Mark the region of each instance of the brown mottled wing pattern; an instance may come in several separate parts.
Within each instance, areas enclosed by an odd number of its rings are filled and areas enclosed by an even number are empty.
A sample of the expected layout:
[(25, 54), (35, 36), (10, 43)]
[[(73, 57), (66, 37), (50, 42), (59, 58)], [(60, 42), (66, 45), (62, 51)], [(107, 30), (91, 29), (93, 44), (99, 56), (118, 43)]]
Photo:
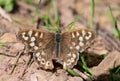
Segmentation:
[(20, 40), (24, 43), (29, 52), (33, 52), (34, 53), (34, 57), (37, 62), (39, 63), (40, 67), (44, 68), (45, 69), (52, 69), (54, 68), (52, 63), (52, 59), (55, 58), (54, 53), (53, 55), (55, 47), (54, 44), (55, 46), (54, 37), (54, 33), (52, 33), (47, 31), (39, 30), (29, 29), (27, 30), (23, 30), (18, 33), (18, 36)]
[(79, 52), (83, 52), (91, 43), (95, 37), (95, 32), (85, 29), (81, 29), (79, 30), (68, 32), (66, 32), (62, 34), (61, 48), (60, 52), (61, 52), (60, 56), (61, 54), (60, 58), (63, 62), (63, 68), (66, 69), (71, 68), (75, 65), (76, 65), (77, 62), (79, 58)]
[[(18, 36), (20, 40), (24, 43), (29, 52), (33, 52), (35, 54), (33, 54), (35, 59), (40, 66), (41, 67), (44, 69), (52, 69), (54, 68), (52, 60), (55, 59), (62, 64), (63, 64), (63, 69), (66, 69), (71, 68), (75, 65), (76, 65), (77, 62), (79, 58), (79, 52), (81, 52), (85, 50), (91, 43), (95, 37), (95, 32), (92, 31), (87, 29), (81, 29), (69, 32), (65, 32), (61, 34), (59, 33), (57, 33), (61, 36), (60, 39), (61, 37), (59, 44), (60, 45), (60, 49), (58, 48), (56, 48), (56, 46), (58, 43), (55, 39), (56, 35), (57, 34), (46, 31), (40, 30), (27, 29), (29, 30), (24, 30), (19, 32)], [(56, 51), (57, 50), (59, 49), (59, 54), (58, 52), (59, 56), (57, 56)]]

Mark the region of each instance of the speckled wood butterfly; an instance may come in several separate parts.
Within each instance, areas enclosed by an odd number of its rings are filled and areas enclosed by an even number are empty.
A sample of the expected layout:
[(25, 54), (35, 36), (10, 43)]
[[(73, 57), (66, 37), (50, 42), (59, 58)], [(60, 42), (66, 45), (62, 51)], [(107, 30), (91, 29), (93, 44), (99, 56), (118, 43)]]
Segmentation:
[(18, 38), (24, 43), (26, 47), (29, 51), (33, 52), (33, 55), (35, 59), (40, 66), (41, 68), (46, 69), (53, 69), (54, 67), (53, 62), (51, 61), (55, 60), (63, 65), (63, 69), (65, 69), (72, 68), (77, 62), (79, 58), (79, 52), (83, 52), (91, 43), (95, 37), (95, 32), (91, 30), (85, 29), (80, 29), (71, 31), (63, 32), (64, 33), (56, 32), (52, 32), (44, 30), (38, 29), (27, 29), (25, 30), (21, 30), (18, 34)]

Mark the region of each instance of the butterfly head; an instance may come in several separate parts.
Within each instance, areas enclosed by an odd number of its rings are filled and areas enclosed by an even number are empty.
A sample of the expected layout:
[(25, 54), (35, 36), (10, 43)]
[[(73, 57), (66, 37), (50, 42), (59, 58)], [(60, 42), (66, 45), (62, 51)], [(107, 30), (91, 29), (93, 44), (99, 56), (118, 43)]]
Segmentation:
[(55, 36), (55, 40), (58, 44), (61, 40), (61, 34), (57, 33)]

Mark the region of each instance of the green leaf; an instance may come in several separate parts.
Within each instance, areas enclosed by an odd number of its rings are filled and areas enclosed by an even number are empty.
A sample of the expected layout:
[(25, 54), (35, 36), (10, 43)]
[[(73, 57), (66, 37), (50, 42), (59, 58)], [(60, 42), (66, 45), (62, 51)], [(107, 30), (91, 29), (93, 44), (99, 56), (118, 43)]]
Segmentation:
[(81, 60), (83, 64), (82, 66), (84, 70), (92, 75), (92, 70), (88, 68), (88, 67), (83, 56), (81, 56)]
[(91, 11), (92, 17), (92, 24), (94, 27), (94, 20), (95, 8), (95, 4), (94, 0), (91, 0), (91, 9), (92, 13)]
[(21, 0), (29, 4), (33, 4), (34, 1), (32, 0)]
[(4, 7), (4, 8), (7, 12), (11, 12), (13, 9), (13, 4), (11, 2), (10, 4), (6, 4)]
[(6, 45), (6, 43), (4, 43), (0, 42), (0, 47), (2, 47)]
[(76, 22), (78, 22), (80, 18), (80, 16), (79, 16), (76, 18), (75, 19), (70, 25), (68, 29), (68, 31), (72, 30)]
[(1, 6), (5, 5), (6, 0), (5, 2), (5, 0), (0, 0), (0, 4)]
[(57, 26), (59, 27), (60, 25), (60, 18), (58, 14), (57, 6), (55, 0), (52, 0), (53, 10), (54, 8), (53, 12), (54, 10), (55, 19), (54, 19)]
[(111, 81), (120, 81), (120, 66), (116, 67), (114, 69), (110, 70), (110, 73)]
[(67, 69), (68, 73), (69, 73), (73, 76), (81, 76), (73, 70), (71, 69)]
[(41, 7), (41, 0), (39, 0), (39, 2), (36, 8), (36, 13), (38, 13)]
[(120, 31), (116, 26), (113, 31), (115, 35), (115, 36), (119, 38)]
[(112, 13), (112, 10), (110, 6), (109, 7), (109, 15), (111, 19), (112, 23), (113, 24), (115, 29), (115, 33), (113, 34), (117, 35), (117, 36), (119, 39), (120, 41), (120, 30), (118, 29), (117, 22), (114, 17)]
[(16, 4), (15, 0), (0, 0), (0, 6), (2, 6), (7, 12), (11, 12), (13, 9), (15, 4)]

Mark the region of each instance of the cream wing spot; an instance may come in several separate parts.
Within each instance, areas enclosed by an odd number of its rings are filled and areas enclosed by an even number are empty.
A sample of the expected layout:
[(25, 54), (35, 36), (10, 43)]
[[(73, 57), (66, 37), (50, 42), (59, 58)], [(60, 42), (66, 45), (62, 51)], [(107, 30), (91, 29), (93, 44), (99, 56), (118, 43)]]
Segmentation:
[(69, 57), (72, 55), (71, 52), (66, 55)]
[(82, 30), (82, 33), (83, 37), (84, 37), (86, 33), (85, 30)]
[(72, 56), (75, 60), (76, 56), (77, 58), (76, 54), (72, 54)]
[(38, 52), (37, 54), (36, 52), (36, 57), (39, 57), (40, 56), (40, 52)]
[(23, 39), (25, 40), (29, 40), (27, 39), (29, 38), (24, 36)]
[(45, 64), (45, 69), (53, 68), (54, 67), (52, 63), (49, 61), (48, 60)]
[(28, 40), (28, 37), (24, 35), (27, 33), (23, 32), (22, 34), (22, 38), (25, 40)]
[(41, 33), (40, 36), (40, 38), (43, 38), (43, 33)]
[(45, 63), (45, 59), (43, 58), (40, 60), (42, 62), (40, 63), (44, 65)]
[(42, 58), (40, 54), (38, 58), (41, 59)]
[(67, 66), (65, 61), (63, 64), (63, 69), (67, 69)]
[(31, 40), (32, 42), (35, 41), (35, 37), (31, 37)]
[(72, 42), (72, 45), (75, 46), (76, 45), (75, 42)]
[(70, 59), (72, 64), (74, 62), (74, 58), (73, 58)]
[(79, 36), (80, 35), (79, 32), (76, 32), (76, 36)]
[(36, 31), (35, 36), (38, 37), (38, 32), (37, 33)]
[(31, 29), (28, 33), (29, 37), (30, 35), (30, 38), (33, 32)]
[(68, 59), (67, 61), (67, 65), (70, 65), (71, 63), (71, 59)]
[(85, 39), (88, 40), (91, 38), (87, 36), (86, 35)]
[(71, 47), (70, 45), (70, 49), (73, 49), (72, 45)]
[(75, 38), (75, 35), (73, 31), (72, 34), (72, 38)]
[(83, 37), (81, 35), (79, 38), (80, 41), (83, 41)]
[(80, 48), (80, 46), (78, 45), (75, 47), (78, 51)]
[(52, 63), (49, 61), (48, 61), (46, 62), (46, 66), (48, 66)]
[(42, 46), (42, 43), (40, 41), (39, 46)]
[(26, 33), (24, 32), (23, 31), (22, 36), (25, 36)]
[(93, 33), (89, 32), (87, 33), (90, 35)]
[(33, 47), (35, 48), (33, 49), (38, 50), (38, 47), (36, 46)]
[(43, 55), (47, 54), (43, 51), (41, 53), (41, 55), (45, 56)]
[(36, 43), (32, 42), (30, 44), (31, 47), (35, 46), (35, 44)]
[(91, 32), (88, 32), (89, 35), (84, 37), (86, 38), (84, 39), (89, 40), (91, 38), (92, 34)]
[(84, 43), (83, 42), (79, 42), (80, 47), (81, 46), (84, 46)]
[(41, 58), (37, 58), (38, 61), (41, 61)]

